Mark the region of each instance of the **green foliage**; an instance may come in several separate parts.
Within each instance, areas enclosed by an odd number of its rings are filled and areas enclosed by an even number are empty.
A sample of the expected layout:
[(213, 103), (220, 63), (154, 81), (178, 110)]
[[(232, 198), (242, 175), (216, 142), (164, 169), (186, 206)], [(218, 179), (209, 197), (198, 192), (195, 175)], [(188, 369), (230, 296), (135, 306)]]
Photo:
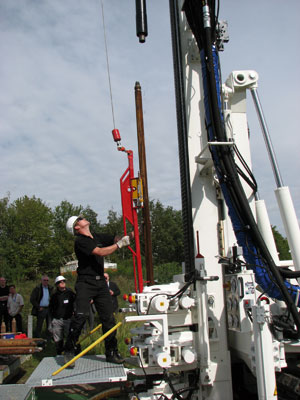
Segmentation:
[(164, 207), (160, 201), (150, 201), (150, 209), (151, 229), (153, 256), (154, 263), (167, 263), (176, 261), (178, 263), (182, 262), (183, 258), (183, 239), (182, 220), (181, 211), (175, 210), (171, 206)]
[[(10, 196), (0, 199), (0, 273), (5, 275), (7, 279), (35, 279), (45, 272), (52, 276), (57, 275), (65, 258), (71, 255), (74, 250), (74, 238), (66, 230), (65, 225), (69, 216), (82, 214), (91, 222), (91, 232), (103, 232), (115, 235), (123, 235), (123, 216), (112, 210), (108, 210), (107, 223), (102, 225), (97, 218), (97, 214), (90, 207), (76, 206), (64, 200), (52, 210), (39, 198), (25, 196), (10, 203)], [(158, 201), (150, 201), (150, 208), (151, 225), (152, 233), (153, 264), (159, 265), (163, 263), (181, 263), (183, 256), (183, 241), (181, 212), (164, 206)], [(132, 277), (132, 253), (125, 248), (111, 255), (110, 260), (118, 263), (120, 273), (127, 278)], [(145, 246), (142, 234), (140, 237), (142, 258)], [(127, 233), (134, 228), (128, 224)], [(141, 211), (138, 218), (141, 220)], [(135, 251), (133, 240), (132, 246)], [(145, 270), (142, 275), (146, 276)]]
[(123, 234), (124, 231), (123, 226), (123, 219), (121, 214), (116, 214), (118, 213), (113, 210), (109, 210), (108, 212), (107, 219), (107, 223), (103, 226), (103, 230), (104, 232), (115, 236)]
[(289, 260), (291, 259), (291, 255), (287, 239), (282, 236), (278, 231), (276, 228), (276, 226), (272, 226), (273, 235), (274, 237), (278, 253), (279, 253), (279, 259), (282, 260)]
[(48, 272), (51, 267), (48, 260), (49, 249), (53, 248), (52, 220), (53, 218), (51, 209), (40, 200), (34, 197), (30, 198), (24, 196), (23, 198), (17, 199), (14, 203), (10, 204), (6, 201), (6, 216), (4, 225), (1, 231), (1, 243), (0, 247), (1, 269), (5, 266), (5, 275), (8, 277), (25, 277), (30, 278), (35, 277), (38, 269), (42, 269), (44, 272)]
[(173, 281), (173, 275), (177, 275), (182, 273), (182, 266), (177, 263), (174, 262), (172, 263), (161, 264), (154, 267), (154, 279), (157, 284), (165, 284), (169, 283)]
[(132, 258), (128, 258), (128, 259), (118, 262), (118, 275), (123, 277), (130, 278), (133, 276), (133, 267)]

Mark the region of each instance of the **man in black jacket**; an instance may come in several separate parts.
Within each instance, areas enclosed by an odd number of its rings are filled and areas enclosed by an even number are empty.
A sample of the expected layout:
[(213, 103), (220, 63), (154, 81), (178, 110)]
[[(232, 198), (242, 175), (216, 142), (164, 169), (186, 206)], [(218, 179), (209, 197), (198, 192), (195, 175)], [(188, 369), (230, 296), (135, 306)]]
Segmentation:
[(6, 328), (6, 332), (8, 332), (9, 324), (9, 316), (7, 307), (7, 303), (9, 294), (9, 288), (6, 284), (6, 280), (4, 277), (0, 277), (0, 327), (2, 323), (2, 319), (5, 324)]
[(35, 287), (31, 294), (30, 301), (32, 305), (32, 310), (31, 314), (37, 317), (37, 321), (36, 332), (35, 336), (38, 338), (41, 337), (41, 334), (44, 321), (46, 321), (48, 331), (52, 330), (51, 329), (51, 320), (49, 312), (49, 303), (50, 299), (53, 289), (53, 287), (49, 285), (49, 279), (47, 275), (43, 275), (41, 280), (41, 284)]
[(118, 312), (119, 307), (118, 304), (118, 300), (117, 296), (119, 296), (121, 292), (118, 286), (115, 282), (111, 281), (108, 273), (104, 273), (104, 277), (105, 279), (110, 292), (113, 304), (113, 312)]
[[(125, 236), (119, 240), (111, 235), (103, 234), (92, 234), (89, 227), (91, 223), (81, 216), (73, 216), (68, 219), (66, 226), (67, 230), (75, 236), (75, 253), (78, 259), (77, 280), (75, 287), (76, 295), (75, 313), (71, 322), (70, 333), (65, 344), (65, 362), (69, 361), (73, 358), (76, 351), (76, 345), (82, 329), (89, 314), (90, 302), (92, 299), (97, 310), (104, 334), (115, 326), (115, 322), (111, 297), (104, 276), (104, 257), (114, 253), (117, 249), (130, 245), (129, 236)], [(105, 350), (106, 358), (107, 362), (120, 363), (124, 361), (119, 354), (117, 346), (116, 331), (113, 331), (105, 340)]]
[(50, 313), (52, 320), (52, 331), (53, 339), (55, 343), (57, 356), (61, 354), (64, 348), (64, 337), (67, 337), (69, 333), (71, 318), (74, 312), (75, 293), (70, 289), (66, 287), (65, 279), (62, 275), (55, 278), (56, 291), (52, 295), (50, 299), (49, 307)]

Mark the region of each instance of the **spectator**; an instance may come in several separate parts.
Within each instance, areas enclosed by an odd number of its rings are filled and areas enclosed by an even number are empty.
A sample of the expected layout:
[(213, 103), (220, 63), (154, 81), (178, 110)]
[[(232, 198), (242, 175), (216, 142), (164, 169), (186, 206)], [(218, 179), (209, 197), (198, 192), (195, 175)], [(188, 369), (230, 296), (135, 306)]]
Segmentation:
[(113, 312), (118, 312), (118, 308), (119, 309), (117, 296), (121, 295), (119, 294), (121, 293), (119, 288), (115, 282), (111, 281), (108, 273), (104, 273), (104, 277), (108, 286), (110, 293), (112, 297), (113, 307)]
[(53, 339), (55, 343), (56, 351), (57, 355), (61, 355), (64, 348), (64, 338), (68, 336), (70, 327), (71, 318), (74, 312), (74, 308), (75, 294), (72, 290), (66, 287), (65, 277), (61, 276), (57, 276), (55, 280), (56, 290), (51, 296), (49, 305), (49, 309), (52, 320), (52, 331)]
[(6, 327), (6, 331), (10, 330), (9, 329), (9, 316), (7, 308), (7, 304), (9, 293), (9, 288), (6, 284), (6, 280), (4, 277), (0, 277), (0, 327), (2, 323), (2, 319), (4, 322)]
[(51, 329), (51, 320), (49, 312), (49, 303), (53, 288), (52, 286), (49, 286), (49, 279), (47, 275), (43, 275), (41, 280), (41, 284), (40, 284), (34, 288), (31, 294), (30, 301), (33, 306), (31, 314), (37, 317), (36, 337), (41, 337), (42, 329), (44, 321), (46, 321), (48, 333)]
[(7, 303), (8, 312), (9, 316), (9, 331), (13, 332), (12, 331), (12, 321), (15, 317), (17, 332), (23, 333), (22, 323), (22, 319), (21, 312), (24, 306), (24, 301), (22, 295), (16, 292), (16, 289), (14, 284), (13, 284), (9, 286), (9, 295)]

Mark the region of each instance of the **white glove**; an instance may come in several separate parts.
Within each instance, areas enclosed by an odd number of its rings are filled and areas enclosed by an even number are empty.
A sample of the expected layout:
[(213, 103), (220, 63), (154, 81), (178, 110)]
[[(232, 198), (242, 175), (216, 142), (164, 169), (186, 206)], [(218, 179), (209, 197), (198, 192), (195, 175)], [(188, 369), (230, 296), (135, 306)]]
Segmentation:
[(119, 249), (120, 248), (125, 247), (129, 245), (130, 244), (130, 240), (129, 236), (125, 236), (123, 237), (116, 243)]

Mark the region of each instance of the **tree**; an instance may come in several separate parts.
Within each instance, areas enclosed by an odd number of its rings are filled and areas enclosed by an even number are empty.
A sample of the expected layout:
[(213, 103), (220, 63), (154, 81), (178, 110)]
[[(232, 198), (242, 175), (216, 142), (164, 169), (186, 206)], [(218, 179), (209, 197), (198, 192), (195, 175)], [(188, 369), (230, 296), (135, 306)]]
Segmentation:
[(123, 219), (121, 214), (118, 215), (114, 210), (109, 210), (108, 213), (107, 219), (107, 223), (104, 225), (103, 230), (107, 233), (111, 234), (112, 235), (122, 235), (124, 229), (123, 228)]
[(10, 263), (9, 257), (10, 253), (10, 249), (12, 248), (13, 244), (12, 238), (10, 233), (12, 229), (12, 223), (9, 216), (9, 201), (10, 199), (8, 194), (8, 196), (0, 200), (0, 275), (5, 275), (9, 269)]
[(156, 202), (150, 200), (150, 212), (153, 255), (153, 258), (156, 263), (163, 263), (176, 262), (181, 263), (183, 259), (183, 235), (181, 211), (175, 210), (170, 206), (164, 207), (158, 199)]
[(90, 222), (91, 226), (91, 230), (96, 232), (100, 230), (101, 230), (101, 225), (100, 221), (97, 220), (98, 214), (90, 208), (89, 204), (86, 208), (82, 209), (82, 210), (81, 214)]
[[(35, 277), (38, 272), (43, 268), (43, 272), (48, 272), (51, 268), (51, 260), (48, 253), (49, 246), (53, 245), (52, 216), (51, 209), (39, 199), (34, 197), (30, 198), (25, 196), (18, 199), (10, 205), (7, 201), (2, 199), (1, 206), (6, 205), (6, 212), (2, 234), (5, 243), (1, 242), (1, 268), (7, 267), (5, 274), (10, 277)], [(4, 211), (2, 206), (2, 212)]]
[(273, 235), (274, 237), (278, 253), (279, 253), (279, 259), (282, 260), (289, 260), (291, 259), (291, 255), (287, 239), (282, 236), (278, 231), (276, 227), (277, 226), (272, 226)]

